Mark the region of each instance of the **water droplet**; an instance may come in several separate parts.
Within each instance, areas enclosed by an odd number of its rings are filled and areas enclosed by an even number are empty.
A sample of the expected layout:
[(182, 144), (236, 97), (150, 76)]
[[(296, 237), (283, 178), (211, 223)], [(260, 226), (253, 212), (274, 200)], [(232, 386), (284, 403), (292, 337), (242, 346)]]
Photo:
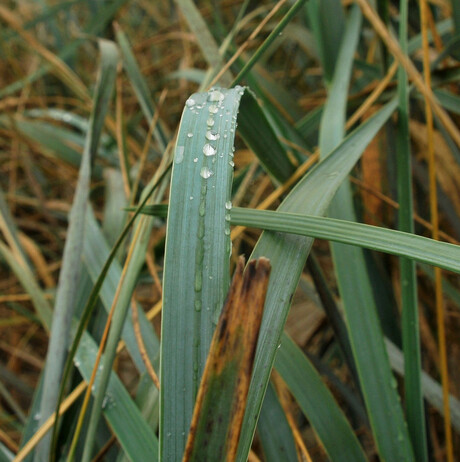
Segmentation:
[(168, 431), (167, 436), (169, 439), (172, 435), (172, 433), (170, 432), (169, 433)]
[(214, 120), (212, 117), (209, 117), (207, 120), (207, 125), (211, 127), (214, 126), (215, 121)]
[(235, 165), (233, 161), (229, 161), (229, 165), (232, 167), (234, 167), (234, 165)]
[(225, 214), (225, 219), (226, 221), (230, 221), (231, 219), (231, 215), (228, 213)]
[(195, 282), (194, 286), (195, 292), (200, 292), (202, 289), (202, 275), (200, 271), (197, 271), (195, 274)]
[(192, 200), (195, 198), (192, 196), (190, 196), (189, 199)]
[(205, 155), (206, 156), (213, 156), (215, 155), (217, 151), (215, 147), (214, 147), (208, 143), (206, 144), (205, 144), (203, 148), (203, 152)]
[(228, 201), (225, 203), (225, 207), (227, 210), (231, 210), (232, 206), (232, 202), (230, 201)]
[(196, 163), (198, 162), (198, 158), (197, 157), (193, 159), (193, 162)]
[(190, 131), (187, 135), (188, 139), (189, 138), (193, 137), (193, 133), (191, 132)]
[(210, 131), (207, 131), (205, 136), (206, 138), (207, 139), (213, 141), (217, 140), (220, 138), (220, 134), (218, 132), (209, 130)]
[(204, 168), (203, 166), (200, 172), (200, 176), (205, 179), (206, 179), (210, 178), (213, 174), (213, 173), (209, 168), (205, 166)]
[(214, 104), (213, 104), (209, 106), (208, 111), (212, 114), (216, 114), (219, 110), (218, 106)]
[(223, 93), (218, 90), (211, 90), (209, 93), (208, 97), (208, 101), (215, 102), (222, 102), (225, 97)]
[(227, 227), (224, 231), (225, 235), (228, 235), (226, 236), (230, 235), (230, 229), (228, 228)]
[(196, 103), (194, 99), (193, 98), (189, 98), (186, 102), (186, 104), (189, 108), (193, 108), (193, 107), (195, 104)]
[(183, 160), (184, 156), (184, 146), (176, 146), (175, 155), (175, 162), (176, 164), (180, 164)]
[(205, 208), (205, 203), (206, 202), (202, 201), (199, 206), (199, 216), (203, 217), (205, 214), (206, 209)]

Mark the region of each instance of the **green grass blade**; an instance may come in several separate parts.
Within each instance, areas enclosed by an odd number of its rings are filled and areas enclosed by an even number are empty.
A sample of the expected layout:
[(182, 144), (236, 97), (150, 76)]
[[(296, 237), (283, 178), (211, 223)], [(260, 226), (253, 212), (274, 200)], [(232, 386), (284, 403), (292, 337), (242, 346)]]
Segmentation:
[[(118, 441), (131, 461), (146, 460), (155, 462), (158, 451), (158, 441), (154, 433), (145, 421), (130, 395), (114, 371), (110, 373), (110, 379), (104, 395), (102, 410), (103, 414), (116, 436)], [(90, 380), (97, 354), (98, 346), (86, 331), (83, 336), (75, 358), (75, 363), (86, 382)], [(98, 371), (94, 388), (93, 397), (97, 393), (100, 382), (101, 371)]]
[(239, 131), (245, 142), (258, 156), (261, 163), (265, 169), (276, 181), (281, 182), (292, 175), (296, 169), (287, 155), (263, 109), (259, 105), (253, 93), (247, 88), (242, 101), (242, 107), (238, 117), (238, 123)]
[[(197, 39), (200, 48), (213, 73), (215, 73), (223, 67), (223, 60), (218, 47), (206, 23), (196, 5), (192, 0), (176, 0), (176, 1), (190, 29)], [(219, 81), (219, 85), (230, 88), (232, 80), (231, 72), (226, 71)]]
[[(312, 239), (308, 239), (268, 232), (264, 232), (251, 257), (266, 256), (272, 263), (272, 281), (277, 281), (269, 287), (254, 369), (237, 461), (246, 461), (249, 452), (265, 390), (268, 383), (270, 371), (272, 367), (290, 305), (290, 297), (293, 295), (312, 244)], [(292, 191), (279, 208), (280, 211), (318, 215), (324, 214), (337, 189), (360, 156), (365, 148), (395, 109), (396, 101), (392, 101), (374, 116), (348, 136), (336, 150), (325, 160), (315, 167)]]
[[(419, 326), (416, 269), (414, 261), (402, 257), (400, 264), (401, 297), (402, 315), (402, 334), (405, 363), (404, 384), (407, 426), (417, 460), (423, 462), (428, 461), (424, 406), (421, 385), (421, 358)], [(399, 108), (397, 134), (397, 146), (396, 157), (399, 208), (398, 213), (398, 226), (400, 230), (409, 233), (414, 233), (413, 212), (411, 161), (411, 154), (409, 124), (409, 89), (407, 76), (405, 71), (401, 66), (398, 71), (398, 86)], [(402, 51), (407, 54), (407, 36), (408, 2), (403, 0), (400, 4), (400, 17), (399, 40)]]
[(261, 410), (257, 428), (266, 462), (276, 462), (280, 461), (291, 462), (298, 462), (297, 452), (293, 435), (285, 414), (276, 394), (275, 390), (271, 382), (267, 389), (264, 401)]
[(231, 224), (241, 225), (275, 231), (313, 237), (389, 253), (443, 268), (460, 274), (460, 246), (431, 239), (409, 233), (337, 219), (303, 215), (296, 213), (284, 213), (280, 211), (270, 211), (234, 207), (231, 212)]
[[(142, 74), (138, 64), (130, 46), (128, 39), (125, 34), (118, 25), (115, 29), (117, 41), (119, 45), (123, 60), (124, 68), (130, 80), (144, 115), (148, 124), (150, 125), (156, 112), (156, 108), (151, 98), (149, 88)], [(154, 127), (153, 134), (161, 150), (164, 151), (167, 144), (167, 140), (161, 128), (161, 124), (158, 124)]]
[[(63, 397), (66, 383), (71, 370), (73, 358), (77, 350), (80, 341), (85, 332), (86, 326), (98, 300), (98, 296), (106, 276), (121, 244), (137, 218), (140, 211), (147, 202), (152, 194), (162, 181), (168, 172), (168, 168), (159, 178), (156, 182), (150, 184), (143, 193), (144, 197), (139, 207), (127, 223), (107, 258), (96, 280), (80, 319), (80, 323), (76, 331), (73, 342), (68, 357), (66, 367), (64, 372), (58, 402), (58, 409)], [(100, 413), (103, 401), (110, 376), (110, 372), (117, 344), (118, 338), (123, 328), (127, 310), (129, 305), (129, 296), (133, 286), (129, 286), (121, 291), (120, 298), (126, 304), (120, 305), (124, 308), (119, 316), (115, 318), (114, 323), (116, 330), (114, 335), (117, 340), (112, 340), (113, 345), (110, 349), (106, 348), (106, 354), (104, 358), (110, 367), (103, 363), (103, 371), (101, 375), (99, 390), (96, 396), (100, 400), (100, 405), (97, 411)], [(58, 422), (55, 423), (53, 436), (56, 440)], [(139, 258), (134, 260), (137, 265), (141, 264), (142, 260)], [(135, 277), (131, 277), (127, 282), (134, 284)], [(111, 357), (107, 360), (107, 352), (111, 352)], [(97, 421), (92, 425), (97, 428)], [(145, 244), (145, 237), (142, 243)], [(135, 349), (131, 346), (132, 351)], [(145, 224), (145, 221), (140, 224)]]
[[(97, 147), (114, 85), (118, 58), (118, 51), (113, 43), (106, 41), (100, 41), (101, 61), (96, 87), (94, 104), (90, 118), (90, 125), (86, 140), (75, 196), (69, 218), (69, 224), (56, 298), (46, 363), (41, 408), (41, 415), (40, 424), (42, 425), (55, 409), (69, 338), (70, 325), (74, 308), (74, 304), (81, 265), (81, 254), (83, 245), (85, 217), (90, 185), (92, 161), (97, 151)], [(49, 459), (51, 435), (48, 435), (40, 442), (35, 460), (45, 460)]]
[[(344, 220), (313, 216), (293, 212), (273, 211), (235, 207), (230, 210), (230, 224), (256, 228), (271, 231), (313, 237), (365, 248), (404, 257), (455, 272), (460, 274), (460, 246), (435, 240), (409, 233)], [(168, 209), (164, 204), (154, 207), (144, 207), (142, 213), (165, 217)]]
[[(421, 377), (423, 395), (427, 402), (441, 414), (439, 415), (444, 415), (442, 386), (430, 376), (424, 372), (422, 372)], [(402, 351), (389, 340), (385, 339), (386, 346), (392, 369), (400, 375), (404, 377), (404, 357)], [(460, 432), (460, 401), (451, 394), (449, 398), (452, 421), (452, 425), (457, 432)]]
[[(104, 273), (103, 269), (105, 264), (108, 260), (112, 250), (108, 245), (96, 220), (93, 213), (88, 209), (86, 220), (86, 226), (85, 231), (87, 238), (85, 241), (83, 251), (83, 259), (88, 272), (94, 284), (96, 284), (100, 275)], [(104, 278), (104, 282), (100, 290), (99, 296), (107, 313), (108, 313), (111, 307), (118, 283), (121, 277), (122, 269), (116, 260), (113, 261)], [(145, 365), (140, 354), (135, 337), (132, 319), (132, 316), (127, 316), (122, 333), (122, 337), (126, 344), (127, 348), (140, 374), (145, 371)], [(139, 307), (138, 312), (139, 322), (144, 343), (149, 358), (155, 358), (159, 352), (159, 341), (144, 313)]]
[(347, 461), (351, 462), (366, 461), (364, 453), (350, 425), (328, 389), (323, 382), (321, 377), (310, 362), (290, 338), (285, 334), (282, 339), (281, 346), (276, 358), (275, 367), (296, 399), (299, 405), (311, 424), (329, 457), (333, 461)]
[(340, 0), (310, 0), (306, 6), (306, 14), (315, 39), (324, 72), (324, 78), (327, 83), (331, 82), (336, 64), (340, 46), (345, 26), (345, 14)]
[[(396, 459), (413, 460), (412, 449), (396, 391), (394, 387), (394, 381), (383, 344), (383, 338), (376, 312), (374, 297), (363, 254), (360, 249), (334, 244), (331, 247), (340, 291), (343, 301), (351, 343), (360, 379), (361, 386), (374, 436), (380, 455), (386, 459)], [(320, 151), (324, 157), (336, 146), (344, 129), (345, 106), (347, 95), (347, 85), (344, 87), (344, 75), (350, 75), (352, 59), (350, 51), (342, 47), (329, 97), (325, 109), (321, 127), (320, 142)], [(331, 203), (330, 214), (335, 217), (356, 222), (350, 186), (345, 182), (339, 190), (335, 200)], [(332, 121), (336, 125), (331, 125), (326, 113), (341, 113), (341, 121), (338, 115)], [(387, 436), (389, 430), (392, 436)]]
[[(333, 243), (331, 247), (339, 290), (343, 303), (350, 340), (374, 437), (380, 456), (387, 460), (413, 460), (413, 453), (399, 398), (394, 386), (394, 381), (387, 357), (370, 279), (362, 250), (357, 248)], [(357, 43), (361, 18), (360, 12), (353, 8), (350, 13), (349, 19), (323, 116), (320, 132), (320, 152), (323, 159), (338, 145), (344, 131), (348, 83), (351, 76), (353, 53)], [(356, 221), (350, 184), (346, 180), (339, 189), (337, 195), (331, 203), (329, 211), (331, 216), (351, 221)]]
[(192, 95), (188, 100), (183, 114), (177, 139), (171, 189), (170, 210), (175, 211), (168, 216), (163, 286), (162, 340), (161, 349), (160, 432), (160, 460), (180, 460), (184, 450), (199, 382), (205, 364), (210, 343), (229, 284), (229, 267), (230, 245), (229, 230), (231, 181), (233, 172), (233, 143), (242, 89), (238, 87), (231, 90), (218, 90)]

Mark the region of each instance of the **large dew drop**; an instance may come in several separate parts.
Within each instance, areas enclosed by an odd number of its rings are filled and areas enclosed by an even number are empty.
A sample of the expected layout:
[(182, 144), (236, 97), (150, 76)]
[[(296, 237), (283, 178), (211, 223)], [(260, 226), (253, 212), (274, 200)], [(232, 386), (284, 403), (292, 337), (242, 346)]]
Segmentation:
[(200, 172), (200, 176), (205, 179), (206, 179), (210, 178), (213, 174), (213, 172), (208, 168), (209, 167), (203, 166)]
[(205, 136), (206, 138), (207, 139), (213, 141), (217, 140), (220, 138), (220, 134), (218, 132), (209, 130), (210, 131), (207, 131)]
[(187, 98), (186, 104), (190, 109), (194, 107), (193, 106), (197, 103), (196, 102), (193, 98), (189, 98), (188, 100)]
[(208, 101), (215, 102), (221, 102), (225, 97), (223, 93), (218, 90), (211, 90), (209, 93), (208, 97)]
[(218, 106), (215, 105), (215, 104), (211, 104), (213, 105), (210, 105), (208, 109), (209, 113), (214, 114), (216, 114), (219, 110)]
[(203, 148), (203, 152), (205, 155), (206, 156), (213, 156), (215, 155), (217, 151), (215, 147), (214, 147), (208, 143), (206, 144), (205, 144)]

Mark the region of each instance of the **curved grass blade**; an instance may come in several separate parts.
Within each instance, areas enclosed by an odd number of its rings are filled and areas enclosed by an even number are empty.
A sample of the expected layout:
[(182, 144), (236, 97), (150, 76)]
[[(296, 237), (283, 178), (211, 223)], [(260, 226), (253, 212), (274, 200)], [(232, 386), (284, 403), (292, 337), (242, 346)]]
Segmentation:
[[(170, 211), (168, 218), (164, 276), (162, 331), (161, 374), (162, 383), (161, 392), (160, 458), (167, 460), (177, 460), (182, 458), (199, 382), (206, 359), (213, 332), (229, 285), (229, 259), (231, 247), (229, 235), (229, 226), (231, 203), (231, 181), (233, 173), (233, 145), (238, 111), (246, 113), (239, 122), (248, 145), (261, 155), (261, 161), (275, 178), (280, 178), (280, 174), (288, 176), (294, 169), (267, 120), (263, 115), (252, 93), (239, 87), (230, 90), (216, 89), (206, 93), (193, 94), (188, 100), (182, 118), (177, 141), (171, 189)], [(254, 125), (251, 119), (257, 120), (258, 124)]]
[[(132, 51), (126, 36), (120, 27), (115, 23), (115, 30), (116, 36), (122, 55), (124, 67), (127, 73), (139, 102), (140, 106), (148, 124), (152, 123), (156, 110), (155, 106), (151, 98), (148, 86), (141, 72), (135, 57)], [(155, 125), (153, 133), (155, 138), (159, 145), (163, 152), (167, 144), (167, 140), (159, 123)]]
[(365, 462), (367, 460), (361, 447), (353, 431), (340, 408), (335, 401), (332, 395), (313, 366), (292, 340), (284, 333), (275, 363), (275, 367), (296, 399), (299, 405), (315, 431), (331, 461)]
[(243, 273), (245, 262), (244, 257), (240, 257), (229, 291), (210, 345), (210, 349), (197, 397), (183, 461), (205, 462), (224, 461), (231, 462), (235, 460), (253, 364), (270, 272), (269, 260), (262, 258), (249, 262), (247, 269)]
[(233, 143), (236, 125), (236, 118), (243, 90), (239, 87), (231, 90), (218, 90), (193, 95), (188, 99), (182, 116), (176, 146), (169, 207), (172, 212), (168, 215), (163, 285), (163, 302), (161, 348), (160, 429), (160, 459), (173, 461), (182, 459), (200, 378), (205, 364), (211, 340), (229, 284), (230, 231), (229, 218), (231, 183), (233, 172)]
[[(56, 297), (55, 306), (45, 369), (43, 392), (41, 404), (41, 426), (45, 422), (55, 409), (68, 343), (70, 327), (81, 264), (81, 253), (83, 244), (85, 216), (89, 193), (91, 174), (91, 167), (97, 148), (112, 92), (115, 80), (118, 52), (114, 44), (107, 41), (100, 41), (101, 61), (96, 87), (94, 105), (91, 113), (89, 128), (84, 149), (75, 196), (69, 218), (69, 224)], [(47, 435), (40, 443), (37, 453), (36, 460), (49, 460), (51, 435)]]

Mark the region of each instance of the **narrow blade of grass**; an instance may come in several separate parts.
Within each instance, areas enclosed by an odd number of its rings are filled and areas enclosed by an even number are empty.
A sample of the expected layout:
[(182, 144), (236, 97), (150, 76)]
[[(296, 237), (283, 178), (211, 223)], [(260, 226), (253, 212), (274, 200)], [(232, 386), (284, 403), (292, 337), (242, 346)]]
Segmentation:
[[(419, 325), (416, 273), (415, 261), (402, 258), (400, 262), (401, 299), (402, 313), (402, 334), (405, 363), (404, 385), (406, 408), (406, 416), (409, 433), (417, 460), (423, 462), (428, 460), (424, 406), (421, 385), (421, 359)], [(398, 223), (400, 230), (410, 233), (414, 233), (413, 214), (411, 160), (410, 138), (409, 129), (409, 88), (407, 76), (405, 71), (401, 66), (398, 71), (398, 86), (399, 108), (397, 134), (397, 160), (398, 200), (399, 204)], [(407, 54), (407, 38), (408, 2), (403, 0), (400, 4), (400, 17), (399, 40), (402, 51)]]
[[(117, 24), (115, 30), (117, 41), (121, 50), (125, 70), (130, 80), (144, 115), (149, 125), (152, 121), (156, 112), (156, 108), (151, 98), (148, 86), (141, 72), (138, 64), (130, 46), (127, 38), (122, 29)], [(167, 140), (159, 123), (154, 127), (153, 134), (161, 150), (164, 150), (167, 144)]]
[[(204, 57), (208, 62), (212, 72), (215, 73), (223, 67), (223, 60), (214, 38), (209, 30), (207, 25), (196, 5), (192, 0), (176, 0), (177, 3), (187, 23), (197, 40)], [(232, 78), (230, 71), (226, 71), (221, 77), (218, 83), (220, 86), (229, 87), (231, 86)]]

